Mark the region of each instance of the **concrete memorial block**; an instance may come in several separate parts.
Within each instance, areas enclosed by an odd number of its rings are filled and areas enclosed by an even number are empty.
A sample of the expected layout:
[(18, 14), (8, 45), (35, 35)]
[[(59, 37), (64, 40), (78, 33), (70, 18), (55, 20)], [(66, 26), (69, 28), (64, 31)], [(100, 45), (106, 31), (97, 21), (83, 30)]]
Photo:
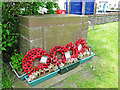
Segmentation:
[(90, 23), (86, 22), (82, 24), (83, 29), (84, 31), (88, 30), (88, 27), (86, 27), (90, 25), (88, 24)]
[(37, 48), (42, 48), (48, 52), (48, 54), (50, 50), (53, 46), (57, 45), (60, 45), (65, 46), (67, 43), (74, 42), (78, 39), (84, 37), (85, 41), (87, 38), (87, 36), (83, 36), (88, 34), (84, 33), (81, 33), (85, 31), (83, 30), (88, 30), (88, 16), (82, 15), (65, 14), (63, 15), (42, 15), (24, 16), (19, 16), (20, 21), (19, 25), (20, 41), (20, 52), (24, 54), (30, 50), (30, 49)]
[(82, 38), (82, 33), (81, 35), (82, 31), (82, 24), (76, 25), (77, 24), (73, 25), (68, 25), (64, 26), (64, 29), (63, 26), (49, 27), (45, 28), (44, 33), (44, 49), (49, 51), (53, 46), (58, 45), (64, 46), (68, 43), (71, 42), (75, 42), (78, 38)]
[(83, 21), (81, 20), (86, 21), (87, 21), (87, 16), (81, 15), (67, 14), (62, 15), (58, 14), (60, 15), (40, 15), (26, 16), (19, 16), (20, 22), (22, 24), (29, 27), (36, 27), (49, 26), (53, 26), (65, 24), (69, 24), (72, 23), (70, 24), (75, 23), (80, 23)]
[(21, 51), (22, 49), (21, 53), (25, 52), (29, 50), (30, 50), (30, 41), (21, 36), (20, 35), (19, 42), (19, 46)]
[(86, 30), (82, 32), (82, 39), (86, 40), (88, 32), (88, 30)]

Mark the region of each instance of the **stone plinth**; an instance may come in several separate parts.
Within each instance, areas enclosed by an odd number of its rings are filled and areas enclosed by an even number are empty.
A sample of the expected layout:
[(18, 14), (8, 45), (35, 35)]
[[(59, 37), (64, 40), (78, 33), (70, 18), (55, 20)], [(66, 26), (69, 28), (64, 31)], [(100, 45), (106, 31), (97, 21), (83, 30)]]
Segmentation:
[(49, 54), (49, 51), (52, 47), (56, 45), (60, 45), (64, 46), (68, 43), (72, 42), (74, 43), (77, 39), (82, 38), (86, 40), (87, 39), (88, 25), (88, 16), (80, 15), (64, 14), (66, 15), (47, 15), (29, 16), (19, 16), (20, 21), (19, 25), (20, 41), (20, 52), (24, 54), (30, 50), (34, 48), (42, 48), (46, 50)]

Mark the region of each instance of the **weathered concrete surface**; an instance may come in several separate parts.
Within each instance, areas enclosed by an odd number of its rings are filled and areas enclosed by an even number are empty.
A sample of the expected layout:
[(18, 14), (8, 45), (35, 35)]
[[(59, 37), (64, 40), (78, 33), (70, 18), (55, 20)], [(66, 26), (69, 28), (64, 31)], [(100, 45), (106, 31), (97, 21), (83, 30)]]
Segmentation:
[(78, 39), (82, 38), (86, 40), (87, 39), (88, 25), (88, 17), (83, 15), (79, 15), (68, 14), (64, 15), (43, 15), (35, 16), (37, 15), (29, 16), (19, 16), (20, 20), (19, 27), (20, 38), (19, 42), (20, 52), (24, 55), (30, 50), (34, 48), (42, 48), (46, 50), (49, 54), (50, 49), (54, 46), (57, 45), (65, 46), (68, 43), (73, 42), (73, 43)]
[(17, 78), (13, 72), (12, 75), (13, 77), (14, 75), (14, 80), (15, 80), (13, 84), (14, 88), (47, 88), (51, 86), (53, 86), (57, 84), (59, 84), (59, 82), (60, 82), (66, 78), (77, 73), (82, 73), (80, 72), (81, 70), (81, 69), (85, 67), (86, 63), (92, 63), (95, 59), (96, 61), (97, 57), (95, 55), (92, 59), (82, 64), (70, 71), (62, 75), (59, 74), (56, 76), (41, 83), (33, 87), (32, 87), (28, 84), (26, 80), (23, 81)]
[(43, 31), (42, 28), (43, 27), (36, 27), (32, 28), (31, 26), (31, 28), (26, 26), (19, 23), (19, 33), (26, 38), (30, 40), (38, 39), (42, 38), (42, 36), (43, 32), (41, 31)]
[(81, 34), (83, 30), (82, 29), (82, 24), (76, 24), (78, 25), (74, 24), (76, 25), (68, 25), (64, 26), (64, 29), (63, 26), (50, 27), (46, 27), (44, 30), (44, 48), (49, 54), (49, 51), (53, 46), (58, 45), (64, 46), (68, 43), (73, 42), (74, 43), (78, 38), (82, 38), (82, 35)]

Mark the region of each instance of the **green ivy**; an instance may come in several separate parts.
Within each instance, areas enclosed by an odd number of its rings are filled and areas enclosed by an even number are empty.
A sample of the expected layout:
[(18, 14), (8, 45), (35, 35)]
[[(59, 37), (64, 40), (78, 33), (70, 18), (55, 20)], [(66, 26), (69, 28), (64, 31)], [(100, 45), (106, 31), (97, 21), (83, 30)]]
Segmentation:
[(22, 64), (22, 60), (24, 56), (19, 54), (15, 53), (16, 54), (11, 57), (11, 62), (13, 66), (13, 69), (17, 71), (22, 71), (23, 73)]
[(48, 3), (42, 2), (2, 2), (2, 43), (3, 59), (5, 61), (9, 61), (9, 59), (13, 54), (14, 53), (19, 53), (19, 39), (18, 26), (19, 20), (18, 15), (40, 15), (37, 11), (39, 8), (39, 6), (44, 7), (46, 6), (47, 10), (48, 8), (48, 13), (46, 14), (53, 14), (57, 13), (52, 9), (54, 7), (58, 9), (59, 9), (58, 4), (54, 2), (46, 2)]

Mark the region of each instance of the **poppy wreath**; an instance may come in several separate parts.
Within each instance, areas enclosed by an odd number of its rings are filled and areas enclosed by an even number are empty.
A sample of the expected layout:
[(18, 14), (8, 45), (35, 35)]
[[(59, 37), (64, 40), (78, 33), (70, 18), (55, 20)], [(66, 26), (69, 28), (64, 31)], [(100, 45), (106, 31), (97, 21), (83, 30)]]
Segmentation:
[(69, 43), (65, 45), (65, 52), (67, 52), (71, 50), (72, 50), (72, 54), (71, 58), (77, 58), (78, 56), (78, 47), (73, 43)]
[[(61, 62), (62, 63), (65, 63), (66, 62), (65, 53), (64, 55), (65, 49), (63, 46), (59, 46), (57, 45), (53, 47), (50, 51), (50, 55), (49, 55), (51, 59), (51, 63), (56, 65), (59, 66)], [(56, 55), (57, 52), (60, 52), (62, 54), (62, 58), (60, 59), (57, 58)]]
[(80, 50), (78, 49), (78, 54), (82, 53), (83, 54), (87, 48), (88, 52), (89, 50), (89, 46), (88, 48), (87, 44), (84, 39), (78, 39), (75, 43), (75, 44), (78, 48), (80, 44), (81, 44), (81, 49)]
[[(48, 68), (48, 67), (50, 64), (51, 60), (47, 52), (44, 50), (40, 48), (35, 48), (27, 52), (23, 59), (22, 63), (22, 67), (23, 69), (28, 75), (29, 76), (33, 73), (40, 69), (43, 70), (44, 68)], [(36, 58), (40, 58), (40, 60), (43, 55), (46, 56), (48, 56), (47, 61), (46, 63), (41, 63), (37, 66), (34, 67), (33, 62)], [(42, 72), (41, 73), (42, 75)]]

